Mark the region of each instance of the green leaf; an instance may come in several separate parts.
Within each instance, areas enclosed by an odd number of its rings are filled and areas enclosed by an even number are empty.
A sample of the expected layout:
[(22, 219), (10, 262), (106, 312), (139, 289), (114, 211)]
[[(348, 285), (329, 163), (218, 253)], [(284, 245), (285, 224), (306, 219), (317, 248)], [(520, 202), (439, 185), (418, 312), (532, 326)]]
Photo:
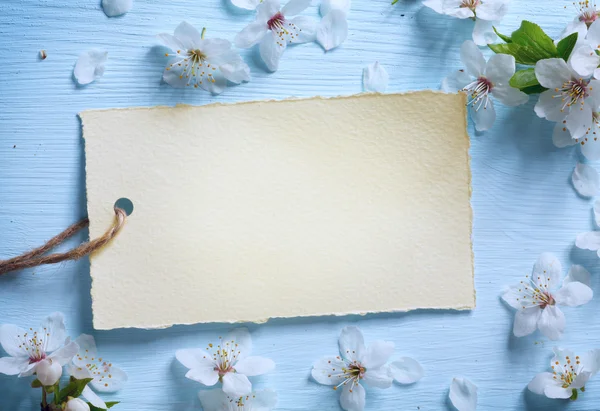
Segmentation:
[(514, 56), (516, 63), (526, 65), (535, 65), (538, 60), (540, 60), (539, 56), (537, 55), (536, 51), (526, 46), (522, 46), (513, 42), (514, 43), (496, 44), (488, 44), (489, 48), (498, 54), (508, 54)]
[(494, 25), (493, 29), (497, 36), (501, 39), (507, 43), (512, 43), (512, 38), (508, 36), (502, 34), (498, 32), (495, 26)]
[(558, 55), (566, 61), (567, 61), (571, 54), (577, 42), (578, 37), (578, 33), (576, 32), (560, 40), (557, 46)]
[(43, 386), (41, 382), (37, 379), (36, 378), (33, 382), (32, 380), (31, 387), (34, 388), (41, 388)]
[(57, 402), (60, 403), (64, 402), (68, 396), (69, 397), (78, 398), (81, 394), (86, 385), (94, 379), (92, 378), (82, 379), (80, 380), (71, 378), (69, 383), (66, 387), (62, 389), (56, 394)]
[(529, 95), (536, 94), (540, 94), (548, 89), (540, 85), (536, 85), (536, 86), (527, 87), (520, 90), (523, 92)]
[(532, 52), (536, 62), (543, 59), (558, 57), (558, 52), (553, 40), (536, 24), (528, 21), (523, 21), (519, 29), (513, 32), (511, 36), (512, 43), (525, 47)]
[[(88, 402), (87, 404), (89, 405), (90, 409), (90, 411), (104, 411), (106, 410), (92, 405), (92, 404)], [(106, 402), (107, 408), (108, 409), (119, 403), (120, 402)]]
[(509, 82), (510, 86), (520, 89), (533, 86), (540, 84), (535, 75), (535, 68), (530, 68), (528, 69), (520, 70), (515, 73), (512, 77)]

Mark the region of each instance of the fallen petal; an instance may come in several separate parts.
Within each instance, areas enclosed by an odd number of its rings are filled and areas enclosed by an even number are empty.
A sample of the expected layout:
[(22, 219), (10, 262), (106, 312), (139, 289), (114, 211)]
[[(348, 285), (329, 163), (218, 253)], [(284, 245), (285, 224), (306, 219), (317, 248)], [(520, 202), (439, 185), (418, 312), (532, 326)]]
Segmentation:
[(590, 197), (597, 195), (600, 190), (600, 177), (595, 168), (581, 163), (578, 163), (575, 168), (572, 175), (572, 181), (575, 189), (581, 196)]
[(451, 402), (458, 411), (475, 411), (477, 406), (477, 388), (473, 383), (466, 379), (462, 378), (454, 378), (450, 386), (449, 397)]
[(379, 62), (376, 62), (363, 69), (363, 86), (365, 91), (381, 92), (385, 92), (387, 88), (389, 81), (389, 76), (385, 68), (380, 65)]
[(74, 76), (77, 82), (81, 85), (89, 84), (103, 75), (105, 68), (105, 63), (107, 59), (107, 51), (93, 49), (81, 54), (78, 59), (74, 69)]
[(102, 0), (102, 5), (104, 13), (109, 17), (113, 17), (125, 14), (132, 9), (133, 5), (133, 0)]

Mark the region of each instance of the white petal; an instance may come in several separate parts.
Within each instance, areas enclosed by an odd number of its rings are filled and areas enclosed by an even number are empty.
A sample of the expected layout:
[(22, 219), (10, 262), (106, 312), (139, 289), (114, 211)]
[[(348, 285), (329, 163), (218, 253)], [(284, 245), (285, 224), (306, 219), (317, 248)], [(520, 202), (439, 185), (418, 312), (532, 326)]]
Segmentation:
[[(232, 45), (228, 40), (219, 38), (212, 38), (208, 39), (202, 39), (199, 44), (198, 48), (202, 50), (207, 57), (208, 60), (220, 63), (221, 56), (225, 56), (229, 57), (231, 54), (230, 52)], [(237, 56), (237, 53), (233, 54)]]
[(345, 13), (339, 10), (333, 10), (322, 19), (317, 28), (316, 37), (317, 42), (327, 51), (337, 47), (345, 41), (348, 35), (348, 25)]
[(398, 360), (391, 363), (390, 368), (391, 373), (394, 379), (401, 384), (410, 384), (414, 383), (418, 381), (423, 377), (425, 373), (422, 367), (419, 362), (409, 357), (403, 357)]
[(473, 77), (477, 78), (483, 75), (486, 67), (486, 62), (484, 57), (480, 49), (476, 46), (474, 42), (467, 40), (462, 44), (461, 49), (461, 60), (465, 66), (469, 74)]
[(186, 374), (185, 377), (189, 379), (200, 383), (206, 386), (214, 386), (219, 380), (219, 375), (218, 371), (215, 371), (214, 366), (210, 367), (206, 367), (190, 369)]
[(494, 43), (497, 39), (497, 36), (493, 29), (493, 22), (477, 18), (474, 27), (473, 31), (472, 36), (474, 43), (480, 46), (485, 46), (488, 44)]
[(346, 411), (363, 411), (366, 403), (366, 394), (364, 388), (359, 384), (344, 384), (343, 387), (342, 392), (340, 396), (340, 404), (342, 408)]
[(310, 17), (306, 16), (298, 16), (294, 18), (287, 21), (286, 24), (291, 29), (295, 28), (297, 35), (295, 39), (293, 40), (293, 44), (299, 44), (316, 41), (317, 31), (317, 24), (316, 20)]
[(496, 116), (495, 108), (493, 103), (490, 99), (486, 107), (482, 106), (478, 109), (471, 109), (471, 115), (474, 121), (475, 125), (477, 131), (485, 131), (491, 128), (495, 122)]
[(503, 104), (507, 106), (516, 106), (524, 104), (529, 100), (529, 96), (525, 93), (516, 88), (512, 87), (507, 84), (502, 84), (494, 87), (492, 91), (492, 95)]
[(485, 76), (493, 83), (506, 84), (515, 73), (515, 57), (505, 54), (494, 54), (487, 63), (485, 70)]
[(262, 375), (271, 371), (275, 369), (275, 363), (271, 359), (260, 357), (254, 356), (245, 358), (239, 361), (235, 365), (235, 369), (238, 373), (243, 374), (247, 376), (255, 376)]
[(477, 18), (489, 21), (499, 21), (504, 18), (508, 10), (508, 2), (503, 0), (489, 0), (482, 2), (476, 7)]
[(215, 364), (211, 355), (205, 351), (201, 349), (182, 349), (176, 351), (176, 357), (178, 361), (188, 369), (198, 368), (202, 368), (212, 366), (214, 367)]
[(589, 131), (591, 127), (593, 121), (593, 117), (592, 110), (589, 104), (585, 104), (580, 107), (571, 108), (570, 112), (567, 116), (566, 121), (566, 125), (573, 139), (578, 139), (586, 135)]
[(236, 36), (234, 42), (237, 48), (248, 48), (253, 46), (259, 43), (262, 39), (268, 32), (268, 27), (262, 22), (253, 22), (248, 25), (240, 32)]
[(280, 10), (282, 14), (287, 17), (296, 15), (300, 13), (310, 6), (312, 0), (289, 0), (287, 4)]
[(577, 140), (573, 139), (564, 124), (559, 122), (555, 124), (552, 140), (554, 145), (559, 148), (563, 148), (577, 144)]
[(262, 3), (257, 6), (257, 16), (256, 20), (262, 22), (266, 24), (268, 20), (278, 12), (280, 11), (281, 6), (279, 0), (263, 0)]
[(362, 362), (365, 367), (370, 368), (379, 368), (386, 364), (392, 355), (395, 347), (393, 342), (385, 341), (375, 341), (366, 349), (362, 358)]
[(227, 80), (237, 84), (250, 81), (250, 69), (246, 63), (240, 58), (220, 65), (219, 69)]
[(536, 77), (542, 86), (550, 89), (561, 88), (564, 82), (571, 80), (572, 74), (566, 62), (561, 58), (553, 58), (537, 61), (535, 68), (535, 73)]
[(223, 391), (219, 389), (213, 389), (211, 390), (201, 390), (198, 394), (203, 411), (223, 411), (229, 409), (229, 399)]
[(593, 48), (597, 48), (600, 44), (600, 20), (595, 20), (590, 26), (587, 32), (587, 36), (585, 38), (587, 43), (591, 45)]
[(391, 387), (393, 382), (393, 378), (391, 374), (390, 370), (388, 366), (384, 366), (377, 368), (367, 368), (363, 378), (364, 383), (365, 383), (369, 386), (377, 388), (384, 389)]
[(463, 70), (457, 70), (447, 77), (443, 79), (441, 87), (442, 91), (448, 93), (452, 93), (460, 91), (472, 81), (472, 77), (467, 73)]
[(29, 358), (25, 357), (2, 357), (0, 360), (0, 373), (7, 375), (17, 375), (24, 371), (27, 367), (29, 363)]
[(597, 195), (600, 190), (600, 177), (595, 168), (581, 163), (578, 163), (575, 168), (572, 175), (572, 182), (576, 190), (581, 196), (590, 197)]
[(79, 85), (83, 85), (91, 83), (102, 76), (105, 70), (105, 63), (107, 60), (107, 51), (92, 49), (80, 55), (76, 63), (74, 70), (74, 76)]
[(339, 385), (344, 379), (341, 375), (341, 370), (345, 367), (345, 363), (337, 357), (324, 357), (316, 361), (311, 372), (312, 377), (319, 383), (325, 385)]
[(234, 6), (248, 10), (255, 10), (257, 7), (261, 2), (261, 0), (231, 0), (231, 2)]
[(458, 411), (475, 411), (477, 406), (477, 388), (473, 383), (466, 379), (462, 378), (454, 378), (451, 384), (449, 394), (450, 401)]
[(557, 384), (547, 385), (544, 391), (544, 395), (549, 398), (554, 399), (567, 399), (571, 397), (572, 393), (572, 388), (564, 388)]
[(213, 94), (213, 95), (217, 95), (221, 93), (226, 89), (227, 85), (227, 80), (223, 74), (220, 70), (218, 71), (213, 71), (212, 81), (203, 81), (200, 85), (201, 88)]
[(588, 303), (593, 297), (593, 292), (591, 288), (584, 284), (579, 282), (571, 282), (566, 284), (554, 294), (555, 299), (558, 304), (575, 307)]
[(79, 360), (78, 357), (84, 357), (86, 356), (93, 357), (97, 356), (97, 349), (94, 337), (86, 334), (82, 334), (75, 339), (75, 343), (79, 346), (79, 356), (73, 359), (74, 364), (79, 364), (84, 366), (89, 362), (84, 358), (81, 359), (83, 360)]
[(262, 40), (259, 47), (260, 54), (262, 59), (270, 71), (276, 71), (278, 68), (280, 59), (287, 46), (287, 42), (280, 42), (272, 35), (266, 35)]
[(598, 111), (598, 103), (595, 102), (600, 102), (600, 81), (596, 79), (591, 79), (587, 87), (588, 95), (585, 99), (584, 104), (590, 107), (595, 109), (595, 111)]
[(600, 58), (595, 52), (589, 45), (584, 45), (579, 47), (574, 50), (569, 58), (569, 62), (576, 73), (584, 77), (590, 77), (598, 66), (600, 62)]
[(600, 349), (595, 349), (587, 352), (582, 356), (581, 362), (583, 365), (584, 370), (590, 372), (591, 376), (596, 375), (600, 370)]
[(380, 92), (384, 92), (387, 88), (389, 81), (389, 76), (387, 72), (384, 67), (379, 64), (379, 62), (376, 62), (363, 69), (363, 88), (367, 91)]
[(101, 409), (106, 409), (108, 408), (104, 401), (87, 385), (88, 386), (85, 386), (82, 392), (82, 396), (90, 403), (94, 406)]
[[(118, 391), (123, 388), (128, 380), (127, 374), (121, 369), (112, 365), (108, 370), (101, 374), (103, 379), (99, 379), (98, 376), (91, 383), (94, 389), (100, 392), (104, 392), (109, 393)], [(111, 376), (107, 378), (108, 374)]]
[(594, 71), (593, 78), (598, 79), (600, 79), (600, 68), (599, 68)]
[(246, 357), (251, 355), (252, 351), (252, 342), (250, 334), (248, 329), (244, 327), (231, 330), (225, 337), (223, 341), (225, 344), (229, 343), (233, 345), (237, 344), (236, 348), (238, 352), (238, 361)]
[(268, 389), (253, 392), (252, 399), (252, 405), (251, 409), (257, 411), (270, 411), (276, 407), (278, 398), (276, 392)]
[(528, 389), (532, 392), (539, 395), (544, 395), (544, 391), (547, 386), (556, 384), (556, 381), (554, 379), (554, 374), (549, 372), (542, 372), (544, 373), (537, 374), (531, 381), (528, 385)]
[(532, 269), (532, 278), (535, 284), (540, 285), (546, 285), (550, 289), (556, 288), (560, 284), (560, 280), (562, 273), (562, 265), (556, 256), (551, 253), (546, 252), (541, 254)]
[(520, 301), (521, 291), (520, 293), (521, 285), (514, 285), (507, 288), (503, 293), (501, 297), (507, 304), (514, 308), (519, 310), (522, 309), (522, 304)]
[(542, 334), (551, 340), (557, 340), (561, 338), (566, 326), (566, 321), (563, 312), (556, 306), (548, 306), (542, 310), (542, 313), (538, 321), (538, 327)]
[(595, 224), (598, 226), (600, 226), (600, 200), (597, 200), (594, 202), (593, 209)]
[(579, 265), (572, 265), (567, 276), (563, 281), (563, 285), (573, 282), (579, 282), (591, 288), (591, 275), (588, 270), (586, 270), (583, 266)]
[(77, 343), (73, 342), (69, 342), (69, 343), (55, 351), (48, 357), (51, 358), (62, 366), (68, 364), (79, 351), (79, 347)]
[(362, 359), (365, 352), (364, 338), (362, 332), (356, 326), (346, 326), (341, 332), (338, 343), (339, 343), (339, 348), (343, 358), (352, 361), (358, 361)]
[(535, 307), (521, 308), (516, 312), (514, 322), (513, 328), (513, 332), (516, 337), (522, 337), (531, 334), (536, 330), (539, 319), (543, 311), (537, 306)]
[(552, 88), (551, 90), (547, 90), (541, 93), (537, 103), (536, 104), (534, 109), (537, 115), (541, 118), (545, 118), (551, 121), (558, 122), (562, 122), (569, 112), (562, 110), (563, 104), (560, 98), (555, 98), (555, 92)]
[(600, 140), (598, 140), (596, 136), (592, 138), (588, 138), (586, 142), (580, 145), (582, 154), (590, 161), (596, 161), (600, 160)]
[(462, 7), (463, 0), (444, 0), (442, 8), (444, 14), (461, 19), (473, 18), (476, 16), (471, 9), (467, 7)]
[(443, 0), (424, 0), (422, 4), (427, 7), (432, 9), (433, 10), (438, 13), (443, 14)]
[(595, 232), (590, 232), (578, 234), (576, 238), (576, 242), (575, 243), (578, 248), (587, 250), (596, 251), (600, 250), (600, 231), (593, 231)]
[(133, 0), (102, 0), (102, 4), (103, 10), (106, 16), (111, 17), (118, 16), (126, 13), (132, 9), (133, 5)]
[(202, 42), (201, 33), (193, 26), (187, 22), (183, 20), (176, 28), (174, 32), (174, 36), (180, 41), (184, 48), (188, 49), (192, 49), (197, 48)]
[(12, 324), (2, 324), (0, 327), (0, 343), (6, 353), (13, 357), (22, 357), (27, 358), (27, 362), (29, 357), (28, 353), (22, 345), (23, 337), (26, 332), (25, 330)]
[(569, 388), (574, 389), (580, 389), (585, 386), (587, 382), (588, 382), (592, 375), (593, 374), (588, 371), (582, 371), (576, 376), (574, 380), (571, 384)]
[(578, 33), (578, 37), (576, 47), (584, 44), (586, 36), (587, 36), (588, 28), (585, 22), (582, 21), (581, 22), (577, 16), (575, 19), (568, 24), (560, 35), (556, 43), (566, 37), (576, 32)]
[(78, 366), (74, 364), (68, 364), (66, 368), (68, 375), (72, 376), (77, 379), (95, 378), (85, 365), (81, 366)]
[(341, 10), (348, 15), (351, 5), (351, 0), (322, 0), (320, 7), (320, 12), (321, 16), (325, 16), (333, 9)]
[(229, 372), (224, 375), (222, 379), (223, 383), (223, 391), (229, 396), (233, 398), (238, 398), (246, 395), (251, 393), (252, 389), (252, 385), (248, 379), (245, 375)]

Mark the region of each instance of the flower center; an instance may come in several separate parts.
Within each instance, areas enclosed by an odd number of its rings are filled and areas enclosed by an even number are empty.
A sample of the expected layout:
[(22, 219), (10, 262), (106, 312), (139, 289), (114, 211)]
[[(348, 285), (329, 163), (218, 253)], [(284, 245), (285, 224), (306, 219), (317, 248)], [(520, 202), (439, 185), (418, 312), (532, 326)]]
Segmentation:
[(560, 97), (563, 102), (562, 111), (578, 103), (584, 106), (585, 98), (589, 96), (588, 89), (589, 81), (581, 79), (574, 80), (570, 80), (564, 83), (560, 88), (556, 88), (555, 91), (560, 94), (553, 96), (555, 98)]
[(19, 348), (24, 349), (27, 353), (29, 357), (29, 363), (31, 364), (39, 362), (46, 358), (45, 345), (45, 341), (43, 338), (47, 338), (51, 335), (48, 333), (46, 328), (43, 329), (43, 333), (39, 333), (31, 328), (30, 327), (29, 332), (26, 332), (22, 335), (18, 335), (17, 337), (20, 341)]
[(278, 12), (270, 18), (267, 23), (268, 28), (273, 31), (278, 31), (282, 29), (283, 29), (283, 25), (285, 21), (285, 17), (284, 16), (281, 12)]
[(536, 277), (536, 281), (528, 275), (526, 277), (529, 282), (521, 281), (519, 290), (520, 296), (517, 300), (521, 304), (523, 309), (538, 306), (543, 309), (549, 306), (553, 306), (557, 303), (549, 290), (549, 286), (550, 278), (545, 276), (548, 274), (545, 272)]
[(486, 110), (489, 100), (489, 95), (494, 87), (493, 82), (482, 76), (477, 79), (465, 87), (463, 90), (469, 94), (469, 100), (467, 105), (472, 105), (475, 110), (479, 110), (482, 106)]
[(578, 11), (579, 20), (586, 23), (588, 29), (592, 23), (597, 20), (598, 16), (598, 12), (597, 12), (595, 3), (588, 0), (583, 1), (579, 1), (578, 3), (574, 3), (576, 8)]
[(553, 375), (553, 379), (562, 383), (562, 388), (569, 388), (574, 381), (578, 374), (581, 368), (580, 357), (578, 356), (575, 357), (574, 363), (568, 355), (565, 358), (566, 361), (564, 365), (557, 361), (552, 365)]
[(234, 340), (228, 341), (222, 341), (222, 337), (218, 337), (221, 341), (215, 348), (213, 344), (209, 344), (207, 351), (213, 351), (212, 358), (215, 364), (214, 370), (218, 372), (220, 379), (226, 374), (230, 372), (236, 372), (234, 366), (238, 360), (241, 352), (239, 349), (238, 345)]
[(188, 51), (188, 55), (191, 59), (192, 63), (198, 64), (203, 62), (206, 60), (206, 56), (202, 51), (198, 49), (193, 49), (195, 50), (190, 50)]
[(481, 0), (462, 0), (462, 2), (460, 6), (460, 8), (467, 8), (473, 11), (474, 12), (476, 8), (477, 7), (481, 4)]
[(186, 86), (192, 86), (196, 88), (200, 85), (217, 82), (212, 74), (217, 68), (208, 61), (206, 54), (199, 49), (192, 49), (188, 50), (177, 50), (175, 54), (169, 53), (164, 54), (168, 57), (174, 57), (177, 59), (167, 67), (165, 71), (175, 71), (178, 73), (181, 80), (186, 79)]

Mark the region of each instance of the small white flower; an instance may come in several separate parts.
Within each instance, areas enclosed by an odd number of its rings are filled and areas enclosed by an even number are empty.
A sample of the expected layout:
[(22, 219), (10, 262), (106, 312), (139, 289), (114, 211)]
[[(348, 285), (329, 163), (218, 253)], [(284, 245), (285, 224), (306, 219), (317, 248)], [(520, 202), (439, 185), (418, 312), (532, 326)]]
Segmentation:
[(461, 47), (461, 59), (467, 70), (460, 70), (444, 79), (442, 83), (442, 91), (449, 92), (466, 91), (470, 99), (468, 103), (471, 107), (471, 115), (478, 131), (488, 130), (494, 123), (496, 116), (495, 109), (490, 96), (493, 96), (505, 105), (512, 106), (521, 105), (528, 101), (528, 95), (515, 88), (510, 86), (509, 81), (515, 72), (515, 57), (504, 54), (494, 54), (487, 63), (480, 49), (471, 41), (465, 41)]
[(127, 374), (121, 369), (115, 366), (104, 357), (98, 356), (94, 336), (83, 334), (74, 341), (79, 345), (79, 351), (73, 358), (72, 362), (67, 368), (68, 373), (78, 379), (94, 378), (83, 390), (82, 395), (93, 405), (99, 408), (107, 409), (106, 405), (94, 391), (90, 387), (90, 386), (99, 392), (114, 392), (119, 390), (124, 386), (128, 379)]
[(237, 51), (233, 50), (228, 40), (216, 38), (210, 39), (204, 39), (202, 34), (188, 23), (184, 21), (175, 29), (174, 36), (167, 33), (162, 33), (156, 36), (165, 46), (171, 49), (174, 53), (166, 53), (166, 57), (172, 57), (163, 74), (164, 81), (173, 87), (180, 88), (192, 86), (196, 88), (200, 87), (214, 94), (221, 94), (225, 89), (228, 81), (238, 84), (250, 80), (250, 70)]
[(509, 0), (425, 0), (422, 4), (441, 14), (444, 14), (458, 18), (465, 19), (469, 18), (475, 21), (473, 33), (473, 41), (478, 45), (483, 46), (495, 42), (497, 38), (493, 28), (507, 13)]
[(571, 146), (577, 144), (580, 148), (582, 154), (590, 161), (596, 161), (600, 160), (600, 106), (596, 106), (592, 112), (591, 128), (582, 137), (575, 139), (572, 137), (566, 126), (566, 120), (556, 123), (553, 134), (553, 142), (556, 147), (561, 148)]
[[(596, 251), (598, 256), (600, 257), (600, 231), (594, 231), (590, 232), (582, 233), (577, 236), (575, 244), (578, 248), (587, 250)], [(593, 208), (595, 219), (596, 226), (600, 226), (600, 200), (597, 200), (594, 204)]]
[(233, 398), (229, 397), (222, 390), (208, 390), (198, 392), (203, 411), (271, 411), (277, 406), (277, 395), (274, 391), (270, 390), (255, 391), (245, 396)]
[(578, 33), (578, 37), (577, 46), (582, 45), (587, 35), (588, 29), (598, 18), (598, 13), (595, 1), (585, 0), (581, 1), (577, 1), (573, 3), (576, 9), (576, 16), (572, 22), (570, 22), (560, 35), (559, 40), (564, 38), (576, 32)]
[(43, 386), (52, 386), (59, 380), (62, 375), (62, 367), (57, 361), (53, 361), (50, 357), (39, 362), (36, 368), (36, 374), (37, 378)]
[(454, 378), (451, 383), (449, 394), (449, 398), (453, 406), (459, 411), (475, 411), (477, 407), (478, 394), (477, 393), (477, 388), (470, 380), (463, 378)]
[(563, 122), (573, 138), (578, 140), (591, 130), (593, 121), (593, 111), (597, 106), (595, 102), (600, 100), (600, 81), (585, 79), (578, 75), (563, 59), (556, 58), (537, 61), (535, 68), (535, 75), (542, 86), (549, 89), (541, 94), (534, 110), (538, 116), (556, 122)]
[(125, 14), (132, 9), (133, 5), (133, 0), (102, 0), (102, 5), (104, 13), (109, 17), (113, 17)]
[(341, 45), (347, 39), (348, 33), (348, 25), (347, 18), (351, 5), (351, 0), (323, 0), (320, 7), (320, 13), (323, 18), (317, 27), (316, 32), (316, 39), (326, 52)]
[(75, 79), (79, 85), (85, 85), (90, 83), (101, 77), (104, 73), (105, 69), (105, 64), (107, 60), (107, 52), (103, 50), (92, 49), (81, 54), (78, 59), (74, 68), (74, 72), (73, 72)]
[(581, 356), (575, 355), (572, 351), (555, 347), (553, 350), (555, 354), (550, 363), (552, 372), (544, 372), (537, 375), (528, 385), (528, 389), (534, 393), (554, 399), (560, 399), (577, 398), (577, 390), (583, 390), (588, 380), (596, 374), (600, 368), (600, 350), (592, 350)]
[(562, 269), (560, 262), (555, 256), (549, 253), (543, 253), (535, 264), (531, 275), (527, 275), (525, 280), (516, 285), (509, 288), (502, 296), (503, 300), (517, 310), (514, 321), (513, 332), (516, 337), (526, 336), (538, 329), (549, 339), (556, 340), (562, 336), (566, 325), (565, 317), (558, 305), (575, 307), (585, 304), (593, 298), (593, 292), (589, 286), (574, 279), (578, 277), (574, 275), (567, 276), (559, 290), (554, 291), (560, 280)]
[(259, 43), (260, 54), (268, 69), (275, 72), (278, 68), (279, 61), (288, 44), (296, 44), (314, 41), (316, 25), (314, 20), (304, 16), (300, 16), (290, 19), (289, 16), (295, 16), (305, 10), (310, 4), (311, 0), (290, 0), (282, 9), (279, 0), (265, 0), (256, 8), (257, 12), (255, 21), (246, 26), (235, 38), (235, 45), (240, 48), (249, 48)]
[(367, 91), (380, 92), (384, 92), (387, 88), (389, 81), (389, 76), (387, 72), (384, 67), (379, 64), (379, 62), (376, 62), (363, 69), (363, 88)]
[(582, 197), (592, 197), (596, 195), (600, 192), (600, 176), (595, 168), (585, 164), (577, 163), (572, 175), (572, 182), (575, 189)]
[(90, 411), (90, 408), (88, 404), (84, 401), (78, 398), (70, 398), (67, 403), (65, 408), (64, 411)]
[(250, 356), (252, 348), (251, 338), (247, 328), (240, 328), (232, 331), (224, 338), (219, 337), (218, 345), (208, 344), (207, 350), (199, 349), (185, 349), (176, 351), (176, 358), (189, 370), (185, 377), (207, 386), (214, 386), (218, 381), (223, 383), (223, 392), (230, 397), (237, 398), (250, 394), (253, 386), (247, 377), (261, 375), (271, 371), (275, 368), (275, 364), (271, 359), (255, 356)]
[(37, 330), (30, 328), (26, 330), (11, 324), (0, 325), (0, 344), (9, 356), (0, 358), (0, 373), (8, 375), (18, 375), (22, 377), (30, 376), (36, 373), (38, 365), (45, 359), (49, 359), (62, 366), (70, 362), (79, 349), (78, 345), (74, 342), (67, 340), (63, 313), (53, 313), (45, 319)]
[(367, 348), (365, 347), (363, 335), (357, 327), (350, 326), (343, 329), (339, 338), (339, 346), (340, 356), (323, 357), (313, 365), (312, 376), (318, 383), (326, 385), (333, 385), (335, 390), (342, 386), (342, 392), (340, 398), (340, 404), (344, 410), (355, 411), (361, 411), (365, 408), (366, 394), (361, 382), (376, 388), (388, 388), (392, 386), (393, 378), (390, 369), (386, 364), (394, 351), (394, 343), (384, 341), (376, 341)]

